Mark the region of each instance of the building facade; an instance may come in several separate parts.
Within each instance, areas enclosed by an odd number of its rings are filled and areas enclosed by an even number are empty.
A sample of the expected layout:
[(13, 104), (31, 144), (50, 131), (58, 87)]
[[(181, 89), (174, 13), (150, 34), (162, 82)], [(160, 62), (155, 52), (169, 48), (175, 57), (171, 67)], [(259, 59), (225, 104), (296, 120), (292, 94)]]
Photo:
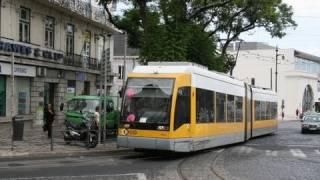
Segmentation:
[[(234, 77), (252, 83), (252, 78), (254, 78), (255, 86), (268, 88), (272, 89), (278, 93), (278, 106), (279, 118), (282, 112), (284, 112), (285, 119), (296, 119), (296, 110), (298, 109), (300, 113), (311, 110), (319, 110), (320, 92), (320, 80), (319, 76), (320, 70), (320, 57), (312, 55), (293, 49), (279, 49), (277, 55), (278, 64), (276, 68), (276, 48), (269, 46), (254, 46), (254, 48), (248, 48), (252, 45), (244, 43), (241, 46), (238, 56), (237, 62), (233, 72)], [(237, 46), (232, 52), (236, 54)]]
[[(65, 102), (70, 97), (76, 95), (97, 95), (97, 79), (100, 74), (100, 69), (104, 52), (110, 48), (108, 56), (113, 57), (113, 39), (108, 34), (118, 31), (110, 25), (103, 11), (82, 0), (1, 0), (0, 23), (0, 111), (0, 126), (4, 127), (10, 123), (12, 116), (16, 116), (28, 126), (32, 127), (43, 124), (43, 111), (46, 104), (52, 104), (56, 112), (56, 119), (55, 123), (61, 124), (64, 119), (63, 113), (58, 111), (60, 104)], [(12, 74), (12, 62), (14, 63)]]
[[(121, 94), (122, 88), (126, 81), (128, 73), (132, 72), (135, 66), (139, 65), (140, 63), (139, 55), (139, 51), (138, 49), (130, 48), (125, 46), (125, 38), (124, 34), (122, 34), (116, 33), (118, 34), (114, 34), (114, 52), (113, 57), (111, 61), (111, 65), (113, 73), (114, 74), (112, 87), (110, 90), (110, 94), (113, 96), (118, 96)], [(125, 47), (126, 49), (126, 57), (124, 56), (125, 54)]]

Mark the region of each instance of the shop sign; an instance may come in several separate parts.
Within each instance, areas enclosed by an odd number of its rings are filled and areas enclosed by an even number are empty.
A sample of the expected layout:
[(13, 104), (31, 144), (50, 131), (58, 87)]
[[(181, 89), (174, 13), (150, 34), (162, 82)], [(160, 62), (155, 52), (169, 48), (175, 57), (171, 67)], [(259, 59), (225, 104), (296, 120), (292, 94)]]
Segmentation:
[[(28, 66), (15, 64), (14, 67), (14, 75), (16, 76), (20, 76), (35, 77), (36, 75), (36, 68), (33, 66)], [(5, 75), (11, 75), (11, 68), (12, 70), (11, 64), (7, 63), (1, 63), (0, 61), (0, 74)]]
[(83, 72), (76, 72), (76, 80), (81, 81), (85, 81), (86, 79), (86, 74)]
[(67, 93), (71, 93), (74, 94), (75, 92), (75, 88), (69, 87), (67, 89)]
[(38, 58), (43, 58), (52, 60), (56, 60), (56, 61), (61, 59), (65, 56), (61, 53), (46, 49), (35, 48), (21, 44), (21, 43), (10, 42), (6, 42), (2, 40), (0, 40), (0, 51), (8, 53), (12, 53), (12, 52), (18, 55), (31, 57)]

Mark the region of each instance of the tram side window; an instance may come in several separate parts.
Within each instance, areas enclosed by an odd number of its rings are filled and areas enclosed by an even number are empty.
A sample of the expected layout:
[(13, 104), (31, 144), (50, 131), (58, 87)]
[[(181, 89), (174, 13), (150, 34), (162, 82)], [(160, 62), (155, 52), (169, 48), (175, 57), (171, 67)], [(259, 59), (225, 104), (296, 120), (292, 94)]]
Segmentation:
[(261, 120), (261, 107), (260, 104), (261, 106), (260, 101), (255, 101), (255, 120)]
[(277, 119), (277, 104), (278, 103), (274, 102), (272, 104), (272, 119)]
[(214, 106), (214, 92), (212, 91), (201, 89), (197, 89), (196, 92), (196, 107), (197, 123), (203, 123), (214, 122), (215, 117)]
[(235, 115), (236, 119), (236, 122), (242, 122), (243, 118), (243, 98), (241, 97), (237, 97), (236, 95), (235, 99), (236, 109)]
[(234, 96), (232, 95), (227, 95), (227, 122), (234, 122), (235, 120), (235, 107)]
[(178, 89), (178, 93), (176, 102), (175, 113), (174, 129), (176, 130), (178, 128), (182, 125), (188, 123), (190, 123), (190, 101), (190, 97), (191, 91), (190, 87), (182, 87)]
[(266, 102), (266, 119), (269, 120), (271, 119), (271, 102)]
[(265, 101), (261, 101), (261, 120), (266, 120), (266, 102)]
[(226, 95), (222, 93), (216, 93), (216, 109), (217, 115), (216, 113), (217, 118), (216, 116), (216, 121), (220, 123), (222, 122), (226, 122), (225, 114), (226, 110)]

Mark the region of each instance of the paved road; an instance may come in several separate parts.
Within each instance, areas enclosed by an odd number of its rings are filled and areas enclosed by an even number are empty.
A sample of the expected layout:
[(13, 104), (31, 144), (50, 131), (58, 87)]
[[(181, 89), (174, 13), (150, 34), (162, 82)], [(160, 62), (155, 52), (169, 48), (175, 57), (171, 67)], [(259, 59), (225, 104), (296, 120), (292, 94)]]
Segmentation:
[(140, 179), (138, 180), (150, 179), (246, 179), (319, 179), (320, 171), (320, 134), (300, 134), (300, 122), (294, 121), (288, 121), (280, 123), (278, 134), (254, 139), (246, 143), (223, 147), (190, 154), (172, 154), (155, 152), (151, 153), (122, 152), (106, 155), (101, 154), (94, 156), (83, 156), (63, 158), (55, 158), (45, 159), (39, 158), (33, 159), (15, 160), (0, 162), (0, 178), (49, 179), (90, 179), (122, 179)]

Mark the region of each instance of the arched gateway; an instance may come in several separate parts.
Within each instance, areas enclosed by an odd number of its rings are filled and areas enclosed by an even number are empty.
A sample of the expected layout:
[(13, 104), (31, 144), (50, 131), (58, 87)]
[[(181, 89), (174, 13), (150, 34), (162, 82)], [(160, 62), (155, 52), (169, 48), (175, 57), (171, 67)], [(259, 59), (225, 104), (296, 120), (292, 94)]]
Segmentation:
[(302, 108), (303, 112), (304, 112), (308, 111), (313, 110), (314, 100), (314, 95), (312, 89), (313, 88), (309, 85), (308, 84), (304, 90), (303, 98), (302, 103)]

